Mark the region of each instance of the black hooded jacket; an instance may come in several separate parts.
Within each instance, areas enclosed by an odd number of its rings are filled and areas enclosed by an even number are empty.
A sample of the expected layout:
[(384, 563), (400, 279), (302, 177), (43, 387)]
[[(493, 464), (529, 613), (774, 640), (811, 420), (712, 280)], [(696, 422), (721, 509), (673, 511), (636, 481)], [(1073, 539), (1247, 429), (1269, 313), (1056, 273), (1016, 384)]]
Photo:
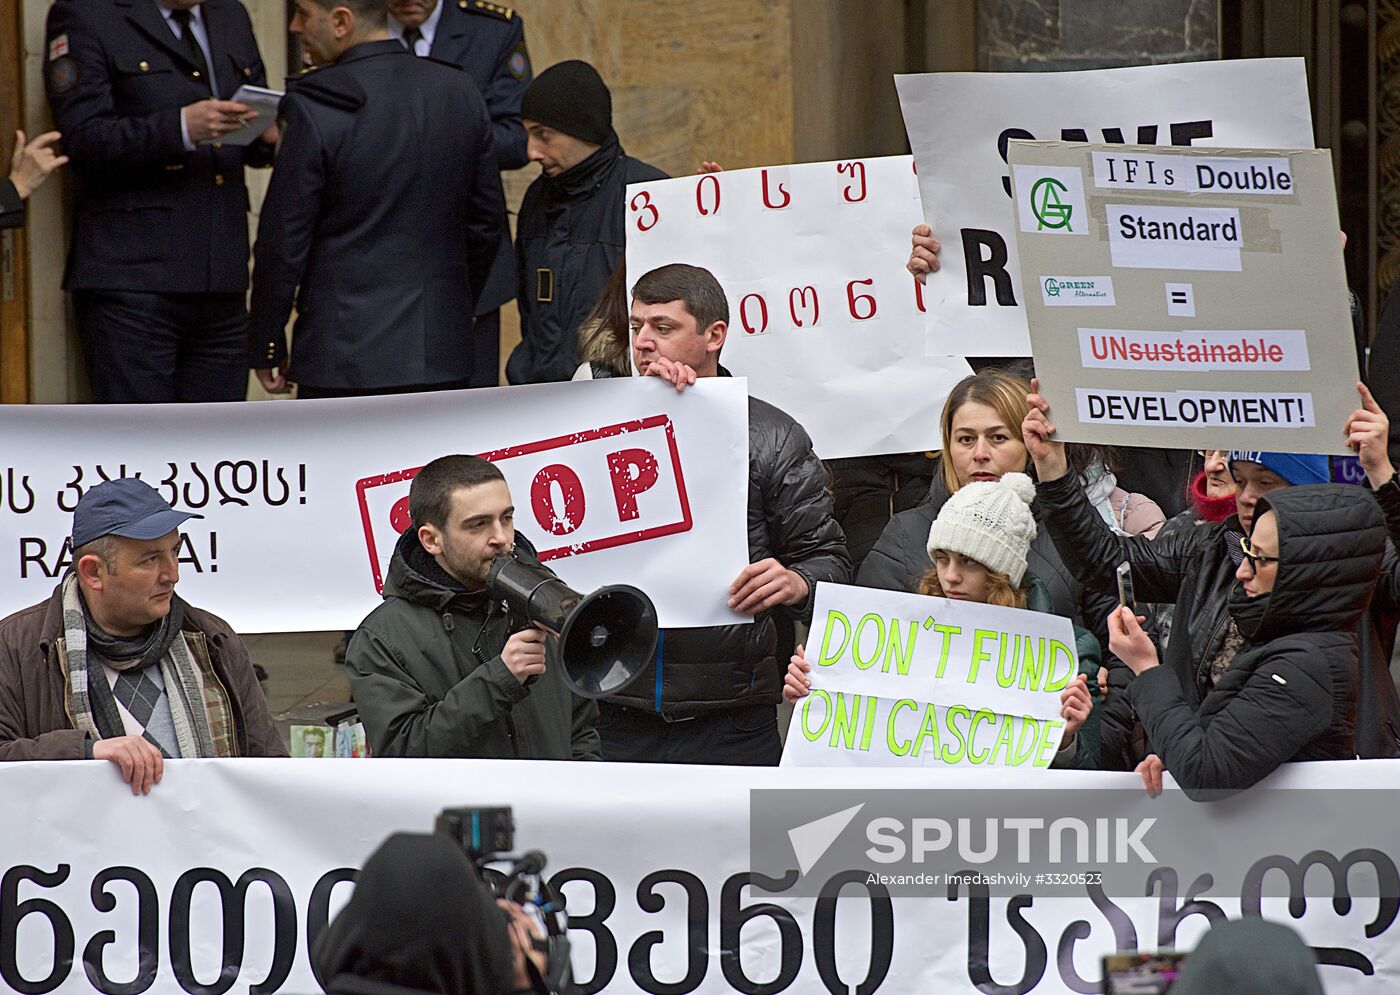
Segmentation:
[[(1086, 587), (1112, 596), (1116, 589), (1115, 571), (1120, 562), (1130, 562), (1137, 602), (1174, 603), (1177, 607), (1162, 665), (1177, 675), (1189, 703), (1199, 704), (1209, 690), (1209, 661), (1219, 652), (1228, 631), (1227, 604), (1237, 566), (1228, 546), (1244, 533), (1237, 516), (1148, 539), (1115, 535), (1089, 503), (1072, 475), (1038, 484), (1037, 500), (1044, 512), (1042, 520), (1065, 564)], [(1400, 733), (1400, 703), (1388, 670), (1400, 600), (1400, 559), (1389, 545), (1368, 612), (1362, 614), (1355, 629), (1360, 649), (1359, 688), (1356, 717), (1356, 750), (1362, 757), (1395, 757)], [(1104, 705), (1102, 745), (1108, 767), (1130, 769), (1154, 746), (1134, 741), (1135, 718), (1125, 691), (1134, 679), (1127, 668), (1110, 660), (1109, 687)], [(1400, 495), (1397, 491), (1392, 502), (1396, 506), (1392, 536), (1400, 536)]]
[(517, 299), (520, 311), (521, 341), (510, 356), (505, 370), (509, 384), (569, 381), (577, 368), (577, 333), (625, 252), (627, 213), (624, 204), (627, 184), (667, 178), (665, 172), (626, 155), (614, 134), (588, 158), (557, 176), (540, 176), (526, 189), (517, 220), (516, 250), (520, 283)]
[(1249, 598), (1237, 582), (1230, 591), (1228, 610), (1246, 641), (1212, 689), (1198, 702), (1169, 666), (1144, 671), (1127, 692), (1156, 752), (1176, 781), (1195, 798), (1200, 792), (1239, 791), (1251, 786), (1286, 761), (1354, 759), (1358, 655), (1357, 629), (1381, 569), (1386, 543), (1386, 524), (1372, 495), (1357, 487), (1326, 484), (1285, 488), (1268, 494), (1257, 504), (1256, 517), (1272, 509), (1278, 522), (1280, 560), (1272, 593)]
[[(852, 573), (844, 535), (835, 520), (825, 470), (802, 426), (774, 405), (749, 396), (749, 464), (747, 514), (750, 563), (772, 557), (803, 577), (811, 591), (801, 605), (775, 607), (756, 616), (752, 624), (670, 629), (661, 631), (654, 661), (625, 694), (608, 699), (618, 704), (679, 717), (740, 706), (775, 705), (780, 701), (785, 662), (778, 659), (777, 616), (810, 623), (816, 588), (819, 582), (847, 583)], [(719, 376), (731, 375), (721, 365)]]
[[(381, 604), (363, 621), (349, 644), (345, 667), (373, 754), (381, 756), (600, 760), (596, 702), (575, 696), (554, 666), (523, 686), (499, 656), (512, 630), (506, 611), (483, 592), (469, 592), (442, 569), (421, 545), (412, 527), (401, 535), (389, 567)], [(516, 533), (516, 556), (533, 560), (534, 549), (522, 534)]]
[(513, 954), (502, 911), (496, 906), (462, 847), (445, 836), (399, 833), (386, 840), (360, 870), (351, 899), (315, 942), (310, 956), (314, 972), (325, 992), (335, 995), (508, 995), (513, 989)]

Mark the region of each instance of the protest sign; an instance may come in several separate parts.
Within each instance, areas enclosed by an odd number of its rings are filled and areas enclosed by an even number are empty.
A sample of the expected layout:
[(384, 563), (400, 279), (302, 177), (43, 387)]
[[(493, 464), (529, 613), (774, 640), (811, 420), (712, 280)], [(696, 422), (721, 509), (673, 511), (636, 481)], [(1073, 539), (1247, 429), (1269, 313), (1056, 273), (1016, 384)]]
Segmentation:
[(1058, 696), (1079, 670), (1072, 624), (1061, 616), (956, 600), (824, 583), (818, 585), (806, 655), (813, 689), (795, 708), (781, 763), (794, 766), (983, 766), (1048, 767), (1065, 733)]
[(1330, 153), (1325, 150), (1279, 152), (1215, 149), (1179, 153), (1156, 147), (1013, 141), (1009, 146), (1024, 294), (1037, 370), (1059, 437), (1067, 441), (1169, 448), (1239, 449), (1346, 454), (1341, 428), (1358, 403), (1354, 385), (1358, 378), (1344, 267), (1338, 243), (1325, 236), (1339, 229)]
[(729, 585), (748, 561), (746, 518), (748, 431), (745, 380), (708, 379), (682, 394), (657, 379), (631, 379), (380, 397), (230, 405), (4, 406), (0, 417), (8, 454), (0, 472), (0, 548), (9, 552), (0, 569), (0, 600), (10, 612), (48, 597), (72, 559), (67, 538), (75, 505), (85, 491), (108, 478), (139, 475), (178, 508), (203, 514), (182, 526), (180, 595), (244, 632), (352, 629), (377, 604), (396, 539), (409, 525), (408, 496), (412, 478), (428, 461), (452, 453), (478, 454), (497, 462), (513, 494), (516, 526), (565, 582), (584, 592), (612, 582), (636, 585), (652, 597), (664, 627), (747, 622), (726, 607)]
[(938, 418), (949, 389), (972, 371), (963, 359), (925, 354), (924, 290), (905, 269), (909, 230), (921, 220), (918, 186), (910, 156), (744, 169), (628, 186), (627, 263), (629, 286), (651, 269), (678, 261), (709, 268), (724, 288), (730, 307), (729, 334), (720, 359), (728, 369), (749, 379), (752, 394), (781, 408), (805, 427), (823, 459), (940, 449)]
[[(1268, 796), (1308, 810), (1307, 817), (1277, 819), (1262, 786), (1226, 805), (1193, 804), (1174, 789), (1149, 800), (1137, 775), (1078, 771), (773, 769), (557, 762), (329, 759), (325, 760), (173, 760), (149, 796), (134, 797), (107, 761), (0, 763), (0, 933), (0, 988), (25, 992), (304, 993), (319, 991), (309, 960), (316, 938), (349, 898), (358, 867), (392, 832), (429, 832), (442, 808), (463, 806), (512, 806), (517, 851), (538, 850), (549, 859), (544, 874), (565, 894), (579, 993), (875, 992), (962, 995), (1011, 990), (1041, 994), (1099, 991), (1100, 957), (1115, 950), (1191, 949), (1220, 918), (1259, 915), (1292, 925), (1316, 951), (1328, 995), (1390, 992), (1400, 985), (1395, 899), (1389, 898), (1400, 859), (1393, 800), (1400, 796), (1400, 761), (1293, 764), (1270, 779)], [(782, 798), (795, 813), (857, 789), (870, 802), (843, 830), (851, 843), (868, 846), (877, 827), (881, 857), (895, 840), (936, 846), (938, 835), (888, 824), (879, 796), (922, 800), (928, 826), (951, 822), (953, 851), (969, 845), (1027, 865), (1014, 884), (989, 884), (970, 860), (965, 874), (913, 896), (838, 858), (846, 839), (819, 856), (808, 845), (807, 825), (755, 822), (769, 806), (753, 797)], [(1056, 867), (1019, 861), (1019, 834), (1037, 851), (1045, 833), (1032, 825), (1056, 793), (1098, 801), (1081, 811), (1092, 823), (1154, 824), (1136, 841), (1157, 858), (1129, 892), (1086, 883), (1050, 886)], [(794, 895), (801, 874), (841, 887), (841, 898)], [(984, 825), (1005, 811), (1017, 811), (1022, 824)], [(778, 864), (762, 863), (765, 840), (781, 848)], [(1367, 800), (1392, 806), (1358, 817), (1355, 805)]]
[(974, 356), (1030, 356), (1006, 158), (1008, 142), (1013, 139), (1051, 139), (1188, 146), (1217, 145), (1252, 148), (1310, 148), (1314, 142), (1303, 59), (1251, 59), (1066, 72), (928, 74), (895, 76), (909, 141), (917, 164), (925, 218), (942, 243), (941, 271), (929, 278), (923, 297), (928, 310), (929, 353)]

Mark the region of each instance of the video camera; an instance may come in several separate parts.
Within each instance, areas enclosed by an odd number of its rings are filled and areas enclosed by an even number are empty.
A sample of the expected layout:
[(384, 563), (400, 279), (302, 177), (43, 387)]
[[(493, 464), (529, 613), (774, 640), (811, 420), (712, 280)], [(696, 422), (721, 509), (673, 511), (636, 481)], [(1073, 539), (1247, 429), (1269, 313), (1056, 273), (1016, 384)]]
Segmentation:
[[(543, 874), (548, 858), (539, 850), (530, 850), (516, 856), (513, 813), (511, 807), (456, 807), (442, 810), (435, 821), (434, 832), (449, 837), (463, 847), (493, 897), (509, 900), (521, 906), (543, 929), (546, 937), (533, 941), (537, 950), (546, 954), (545, 970), (541, 973), (527, 957), (526, 963), (536, 995), (570, 995), (574, 989), (565, 899), (549, 885)], [(492, 864), (508, 864), (504, 871)], [(508, 923), (511, 917), (503, 911)]]

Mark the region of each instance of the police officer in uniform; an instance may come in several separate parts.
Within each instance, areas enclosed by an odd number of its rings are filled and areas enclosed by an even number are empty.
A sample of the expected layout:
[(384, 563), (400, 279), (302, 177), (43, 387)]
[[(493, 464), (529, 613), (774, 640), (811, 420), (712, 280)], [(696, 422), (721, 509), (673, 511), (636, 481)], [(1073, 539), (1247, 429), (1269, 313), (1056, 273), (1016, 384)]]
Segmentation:
[[(293, 82), (281, 106), (282, 138), (258, 229), (248, 347), (250, 364), (267, 390), (284, 393), (294, 381), (302, 397), (350, 396), (465, 387), (470, 379), (472, 316), (503, 233), (504, 203), (486, 107), (474, 83), (460, 70), (431, 59), (414, 58), (388, 33), (385, 0), (296, 0), (291, 29), (318, 67)], [(289, 364), (284, 326), (295, 302), (298, 314)]]
[[(390, 33), (420, 56), (428, 56), (463, 68), (481, 92), (490, 114), (497, 161), (501, 170), (514, 170), (527, 164), (526, 136), (521, 117), (521, 99), (532, 78), (522, 19), (510, 8), (484, 0), (389, 0)], [(472, 344), (474, 356), (471, 386), (495, 386), (498, 382), (499, 360), (499, 308), (516, 296), (517, 273), (508, 227), (477, 306)]]
[(247, 393), (245, 342), (249, 204), (243, 168), (271, 162), (275, 128), (247, 146), (222, 145), (221, 138), (246, 126), (253, 108), (229, 100), (241, 84), (266, 85), (264, 69), (246, 10), (238, 0), (57, 0), (48, 13), (45, 79), (50, 104), (78, 183), (73, 230), (64, 286), (72, 295), (94, 395), (99, 402), (241, 401)]

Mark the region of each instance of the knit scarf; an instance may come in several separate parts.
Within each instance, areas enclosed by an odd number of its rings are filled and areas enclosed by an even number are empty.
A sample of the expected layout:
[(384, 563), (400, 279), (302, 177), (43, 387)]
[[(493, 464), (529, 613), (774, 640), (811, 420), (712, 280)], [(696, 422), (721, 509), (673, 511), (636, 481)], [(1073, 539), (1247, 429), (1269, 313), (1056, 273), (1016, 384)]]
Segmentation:
[(1232, 492), (1223, 497), (1210, 497), (1207, 492), (1206, 473), (1200, 470), (1187, 490), (1197, 521), (1216, 522), (1223, 521), (1237, 511), (1235, 496)]
[(103, 668), (103, 660), (115, 670), (124, 671), (158, 665), (165, 685), (180, 755), (187, 758), (236, 756), (230, 701), (206, 660), (195, 657), (181, 629), (186, 603), (173, 595), (170, 611), (140, 643), (113, 638), (91, 619), (80, 593), (76, 574), (70, 573), (63, 582), (61, 595), (64, 632), (63, 656), (68, 678), (76, 727), (95, 739), (116, 738), (127, 734)]
[(1094, 460), (1079, 477), (1082, 487), (1090, 503), (1113, 531), (1119, 535), (1128, 535), (1121, 527), (1121, 511), (1116, 514), (1110, 497), (1117, 486), (1116, 476), (1107, 470), (1101, 460)]

